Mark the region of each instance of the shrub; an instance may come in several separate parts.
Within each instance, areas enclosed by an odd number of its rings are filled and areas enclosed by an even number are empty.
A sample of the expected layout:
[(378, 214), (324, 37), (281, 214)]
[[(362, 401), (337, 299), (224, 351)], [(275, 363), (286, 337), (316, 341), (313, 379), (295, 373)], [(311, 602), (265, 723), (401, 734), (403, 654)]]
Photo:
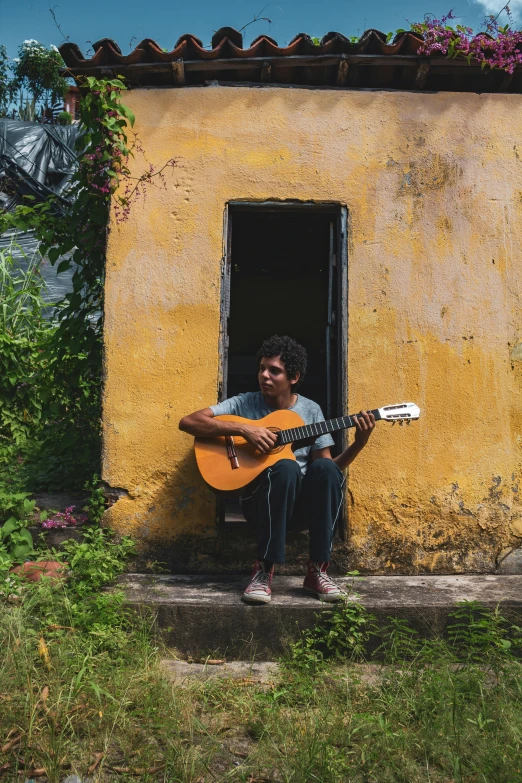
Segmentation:
[(71, 125), (72, 123), (72, 115), (67, 111), (62, 111), (57, 114), (57, 118), (58, 124), (62, 125), (63, 126)]
[(64, 63), (60, 54), (55, 46), (47, 47), (33, 39), (28, 39), (20, 45), (13, 69), (14, 78), (13, 82), (16, 89), (21, 91), (25, 89), (31, 94), (35, 103), (42, 103), (45, 108), (64, 96), (68, 87), (68, 81), (62, 74)]
[(135, 554), (135, 545), (131, 538), (125, 536), (119, 541), (115, 541), (113, 532), (97, 526), (84, 529), (83, 542), (69, 541), (64, 544), (63, 551), (72, 571), (71, 588), (78, 597), (93, 593), (105, 584), (114, 580), (124, 570), (126, 561), (130, 555)]
[(14, 244), (0, 253), (0, 372), (3, 382), (0, 386), (0, 483), (19, 490), (60, 489), (81, 489), (87, 479), (99, 470), (100, 436), (100, 402), (101, 368), (83, 351), (75, 352), (74, 345), (64, 346), (56, 322), (49, 317), (49, 307), (44, 298), (45, 284), (39, 269), (40, 257), (36, 254), (25, 260), (25, 266), (20, 266), (14, 257)]

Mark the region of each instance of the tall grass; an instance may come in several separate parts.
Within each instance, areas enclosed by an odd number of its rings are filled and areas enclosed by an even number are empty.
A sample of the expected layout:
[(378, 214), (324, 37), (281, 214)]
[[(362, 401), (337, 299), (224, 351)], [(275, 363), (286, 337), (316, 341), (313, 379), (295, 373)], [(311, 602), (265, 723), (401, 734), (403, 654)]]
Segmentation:
[(0, 331), (15, 336), (34, 336), (35, 326), (42, 322), (42, 313), (45, 307), (44, 296), (46, 286), (40, 271), (41, 258), (37, 252), (25, 258), (26, 263), (22, 269), (14, 252), (17, 247), (14, 236), (9, 248), (0, 250)]
[[(461, 656), (452, 641), (425, 642), (394, 626), (383, 640), (385, 660), (362, 664), (334, 659), (313, 670), (292, 660), (282, 667), (281, 676), (264, 687), (244, 681), (210, 681), (173, 685), (162, 672), (160, 658), (166, 654), (154, 640), (149, 617), (130, 619), (117, 596), (95, 594), (87, 601), (72, 599), (70, 590), (41, 584), (25, 591), (18, 603), (4, 603), (0, 615), (0, 749), (0, 769), (8, 782), (30, 778), (35, 771), (50, 783), (58, 783), (75, 771), (82, 779), (182, 783), (214, 783), (220, 781), (306, 783), (516, 783), (522, 779), (522, 666), (510, 655), (484, 648), (475, 626), (471, 633), (481, 652), (481, 663), (474, 662), (469, 645)], [(459, 619), (462, 645), (464, 620)]]

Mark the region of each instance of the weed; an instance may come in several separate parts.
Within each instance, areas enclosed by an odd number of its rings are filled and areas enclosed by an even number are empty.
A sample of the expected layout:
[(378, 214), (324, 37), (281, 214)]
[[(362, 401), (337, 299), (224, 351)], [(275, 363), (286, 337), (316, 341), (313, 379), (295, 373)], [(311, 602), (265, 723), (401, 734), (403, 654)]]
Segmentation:
[(62, 550), (65, 557), (68, 561), (72, 571), (71, 588), (77, 596), (84, 596), (92, 593), (108, 582), (112, 581), (123, 572), (127, 559), (135, 553), (135, 545), (132, 539), (128, 537), (123, 537), (117, 542), (112, 531), (95, 525), (83, 529), (83, 540), (79, 542), (71, 540), (64, 543)]
[(291, 663), (305, 669), (314, 669), (328, 659), (358, 660), (364, 656), (365, 648), (368, 641), (374, 630), (374, 618), (357, 599), (356, 595), (352, 595), (334, 605), (324, 609), (318, 614), (315, 626), (302, 632), (301, 637), (291, 648)]
[(450, 613), (447, 634), (451, 648), (459, 660), (482, 663), (511, 655), (510, 625), (502, 614), (498, 605), (493, 611), (476, 601), (463, 601), (456, 604), (455, 610)]
[(107, 501), (98, 475), (95, 473), (91, 480), (86, 482), (84, 488), (90, 493), (85, 507), (90, 521), (97, 524), (101, 523), (103, 515), (107, 506)]
[(13, 492), (7, 489), (0, 488), (0, 573), (6, 573), (13, 564), (23, 562), (33, 550), (33, 538), (27, 526), (33, 521), (35, 507), (35, 501), (29, 499), (29, 493), (21, 492)]
[(419, 636), (417, 631), (409, 626), (406, 620), (398, 619), (400, 618), (388, 617), (388, 624), (378, 632), (382, 639), (382, 644), (376, 649), (376, 654), (383, 653), (385, 662), (389, 664), (393, 664), (403, 660), (410, 660), (414, 658), (419, 654), (421, 647)]

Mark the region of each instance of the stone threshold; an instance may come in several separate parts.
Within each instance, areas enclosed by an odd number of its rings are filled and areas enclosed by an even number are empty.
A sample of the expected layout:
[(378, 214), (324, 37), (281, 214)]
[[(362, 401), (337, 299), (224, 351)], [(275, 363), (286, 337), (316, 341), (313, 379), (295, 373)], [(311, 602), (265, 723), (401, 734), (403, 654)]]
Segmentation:
[[(136, 609), (152, 611), (165, 642), (185, 656), (221, 658), (232, 660), (268, 661), (276, 659), (288, 651), (290, 643), (299, 637), (300, 629), (312, 626), (324, 605), (302, 590), (302, 577), (274, 576), (272, 601), (269, 605), (255, 606), (244, 604), (239, 598), (249, 578), (244, 576), (162, 575), (126, 574), (119, 579), (119, 585), (125, 592), (129, 605)], [(485, 575), (411, 576), (373, 576), (337, 579), (353, 600), (359, 600), (376, 618), (378, 626), (385, 625), (390, 617), (404, 619), (424, 637), (429, 638), (444, 634), (449, 614), (460, 600), (475, 600), (491, 608), (501, 605), (506, 616), (517, 624), (522, 624), (522, 575)]]

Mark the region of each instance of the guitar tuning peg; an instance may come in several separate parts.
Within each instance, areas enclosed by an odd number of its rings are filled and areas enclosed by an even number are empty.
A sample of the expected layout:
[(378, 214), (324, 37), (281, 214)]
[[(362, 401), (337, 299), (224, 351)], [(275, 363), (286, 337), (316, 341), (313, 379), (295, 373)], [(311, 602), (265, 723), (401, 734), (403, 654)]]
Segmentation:
[(402, 420), (400, 420), (399, 423), (400, 426), (402, 427), (404, 423), (404, 421)]

